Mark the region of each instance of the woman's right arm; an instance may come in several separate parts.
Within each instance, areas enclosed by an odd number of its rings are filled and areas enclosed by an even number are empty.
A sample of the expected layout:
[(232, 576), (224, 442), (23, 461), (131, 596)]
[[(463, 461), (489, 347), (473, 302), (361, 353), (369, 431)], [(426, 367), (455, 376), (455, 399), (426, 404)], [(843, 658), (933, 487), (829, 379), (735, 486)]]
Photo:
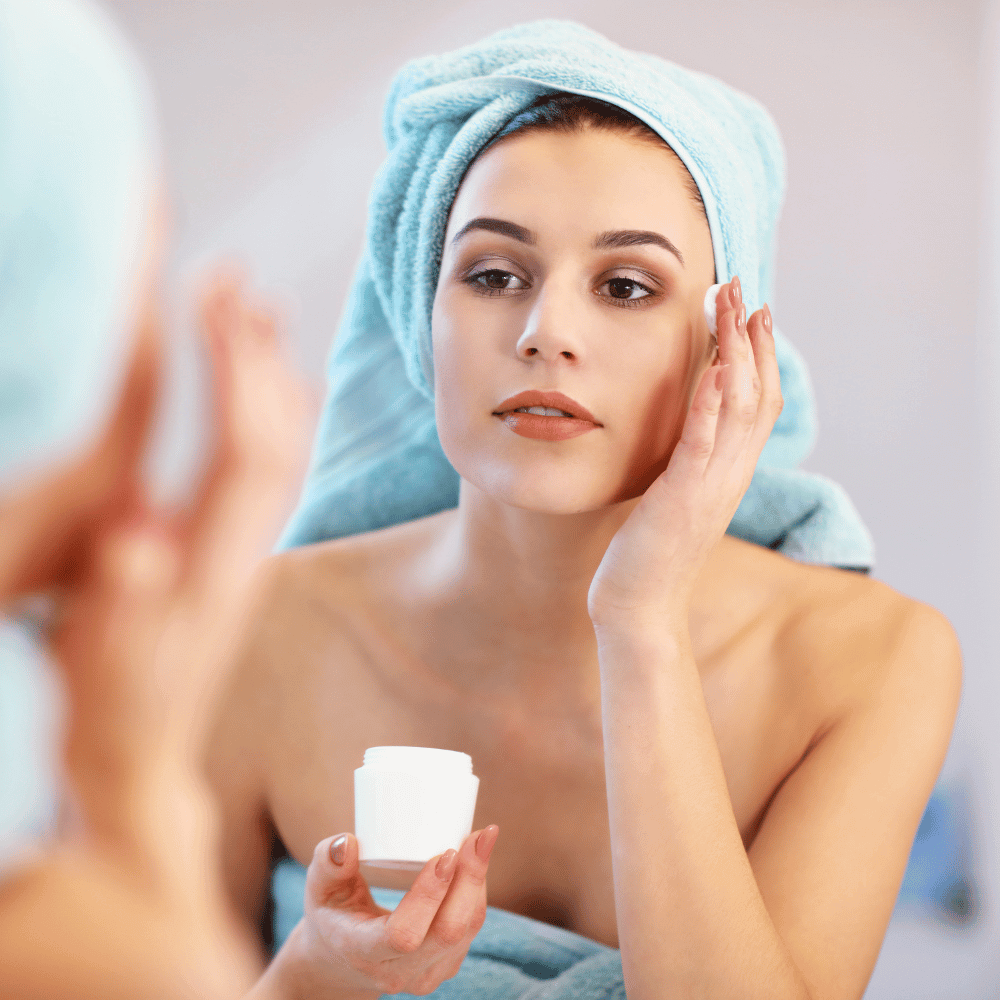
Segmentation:
[[(343, 1000), (375, 1000), (385, 993), (428, 993), (456, 973), (485, 918), (488, 860), (500, 830), (493, 826), (469, 834), (458, 852), (451, 850), (428, 861), (394, 912), (377, 906), (359, 869), (358, 843), (351, 834), (330, 835), (316, 846), (307, 874), (303, 915), (246, 1000), (297, 1000), (325, 995)], [(220, 809), (222, 868), (230, 900), (246, 924), (259, 928), (268, 894), (273, 833), (267, 802), (267, 742), (274, 732), (273, 718), (265, 718), (281, 700), (273, 685), (295, 683), (286, 639), (281, 640), (283, 669), (272, 671), (267, 652), (269, 638), (297, 634), (291, 623), (281, 621), (281, 556), (263, 566), (258, 583), (256, 609), (248, 617), (251, 625), (210, 739), (207, 774)]]
[(269, 889), (271, 851), (274, 835), (265, 795), (265, 742), (273, 731), (273, 725), (258, 717), (254, 707), (268, 702), (267, 690), (260, 690), (260, 684), (265, 682), (260, 669), (261, 644), (257, 630), (263, 616), (267, 615), (273, 575), (270, 559), (259, 569), (250, 613), (246, 620), (250, 623), (210, 732), (205, 763), (206, 778), (216, 800), (219, 818), (220, 868), (226, 893), (237, 914), (248, 928), (259, 931), (256, 935), (263, 959), (264, 946), (259, 934)]

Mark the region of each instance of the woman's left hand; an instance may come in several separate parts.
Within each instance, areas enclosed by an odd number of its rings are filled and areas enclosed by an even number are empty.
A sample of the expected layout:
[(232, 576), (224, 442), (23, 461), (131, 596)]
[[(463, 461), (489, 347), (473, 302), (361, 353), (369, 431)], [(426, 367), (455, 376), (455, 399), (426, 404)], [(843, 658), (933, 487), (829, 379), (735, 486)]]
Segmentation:
[(760, 454), (783, 407), (770, 311), (766, 305), (747, 320), (738, 277), (720, 287), (716, 300), (719, 362), (705, 370), (689, 409), (681, 435), (664, 472), (650, 485), (607, 549), (589, 590), (588, 607), (595, 628), (669, 623), (686, 627), (691, 597), (698, 576), (711, 551), (722, 538), (751, 481)]

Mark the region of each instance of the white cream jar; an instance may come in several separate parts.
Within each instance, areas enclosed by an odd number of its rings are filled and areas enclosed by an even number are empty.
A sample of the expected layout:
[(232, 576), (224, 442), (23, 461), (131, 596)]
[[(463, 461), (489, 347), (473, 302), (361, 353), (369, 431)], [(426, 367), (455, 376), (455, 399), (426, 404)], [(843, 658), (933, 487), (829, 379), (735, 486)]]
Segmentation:
[(360, 861), (376, 867), (417, 871), (432, 857), (451, 848), (458, 850), (471, 831), (479, 780), (472, 772), (471, 756), (461, 752), (424, 747), (382, 746), (365, 750), (363, 765), (354, 772), (355, 804), (355, 835), (359, 843)]

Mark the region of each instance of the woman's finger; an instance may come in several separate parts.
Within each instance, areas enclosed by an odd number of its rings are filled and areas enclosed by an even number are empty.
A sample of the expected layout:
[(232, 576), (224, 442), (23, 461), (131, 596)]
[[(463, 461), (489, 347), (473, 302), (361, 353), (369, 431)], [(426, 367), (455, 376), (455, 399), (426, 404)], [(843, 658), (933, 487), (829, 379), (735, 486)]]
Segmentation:
[(769, 437), (776, 421), (783, 408), (779, 368), (777, 363), (773, 333), (773, 322), (769, 308), (766, 303), (752, 318), (748, 326), (761, 387), (758, 418), (751, 440), (750, 447), (754, 465)]
[(716, 297), (716, 337), (720, 353), (730, 345), (724, 344), (720, 330), (721, 325), (728, 313), (732, 318), (737, 314), (742, 301), (742, 290), (738, 276), (734, 276), (729, 282), (721, 285)]
[(720, 354), (728, 366), (724, 379), (721, 407), (717, 426), (715, 448), (710, 460), (711, 471), (717, 471), (727, 476), (737, 464), (742, 472), (747, 444), (756, 425), (761, 382), (758, 376), (752, 347), (747, 330), (747, 318), (745, 305), (741, 300), (739, 305), (726, 312), (719, 322)]
[(456, 873), (458, 851), (450, 850), (429, 860), (388, 919), (385, 931), (386, 958), (397, 957), (402, 954), (411, 954), (424, 944), (428, 931), (438, 912), (440, 906), (447, 894)]
[(352, 834), (344, 833), (325, 838), (316, 845), (312, 859), (307, 870), (306, 886), (305, 890), (307, 905), (311, 907), (323, 907), (354, 912), (359, 910), (370, 916), (378, 916), (385, 912), (375, 904), (366, 881), (360, 873), (358, 843)]
[(191, 586), (193, 599), (212, 600), (240, 585), (259, 558), (265, 554), (291, 502), (293, 489), (305, 465), (306, 417), (305, 392), (286, 369), (273, 328), (263, 313), (251, 313), (234, 299), (232, 289), (223, 288), (208, 310), (215, 327), (211, 334), (217, 368), (214, 374), (218, 392), (217, 423), (213, 455), (193, 509), (190, 523), (192, 549)]
[(457, 870), (449, 890), (428, 931), (427, 941), (433, 951), (443, 951), (461, 944), (475, 936), (484, 921), (486, 912), (486, 878), (490, 856), (499, 835), (499, 826), (492, 824), (476, 834), (470, 835), (463, 844), (456, 862)]
[(701, 478), (715, 447), (717, 425), (722, 399), (722, 383), (725, 376), (724, 366), (717, 364), (707, 368), (703, 374), (686, 417), (680, 438), (671, 457), (669, 465), (671, 481), (675, 475), (682, 482), (697, 481)]
[(240, 628), (248, 586), (257, 565), (267, 555), (284, 518), (290, 511), (296, 486), (305, 465), (306, 408), (304, 391), (286, 368), (277, 339), (263, 314), (251, 314), (239, 301), (234, 286), (221, 281), (204, 305), (206, 334), (213, 360), (216, 424), (213, 452), (186, 525), (186, 573), (178, 601), (185, 627), (174, 645), (187, 649), (184, 660), (188, 683), (200, 709), (190, 717), (190, 732), (197, 736), (197, 728), (208, 718)]

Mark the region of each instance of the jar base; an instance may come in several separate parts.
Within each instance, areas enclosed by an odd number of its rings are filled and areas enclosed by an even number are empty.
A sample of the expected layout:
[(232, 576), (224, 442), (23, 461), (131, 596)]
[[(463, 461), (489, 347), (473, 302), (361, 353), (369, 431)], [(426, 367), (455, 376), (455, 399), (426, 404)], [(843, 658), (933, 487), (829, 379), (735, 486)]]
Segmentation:
[(420, 871), (426, 863), (426, 861), (415, 861), (392, 859), (374, 859), (360, 858), (359, 862), (366, 865), (379, 868), (410, 871)]

